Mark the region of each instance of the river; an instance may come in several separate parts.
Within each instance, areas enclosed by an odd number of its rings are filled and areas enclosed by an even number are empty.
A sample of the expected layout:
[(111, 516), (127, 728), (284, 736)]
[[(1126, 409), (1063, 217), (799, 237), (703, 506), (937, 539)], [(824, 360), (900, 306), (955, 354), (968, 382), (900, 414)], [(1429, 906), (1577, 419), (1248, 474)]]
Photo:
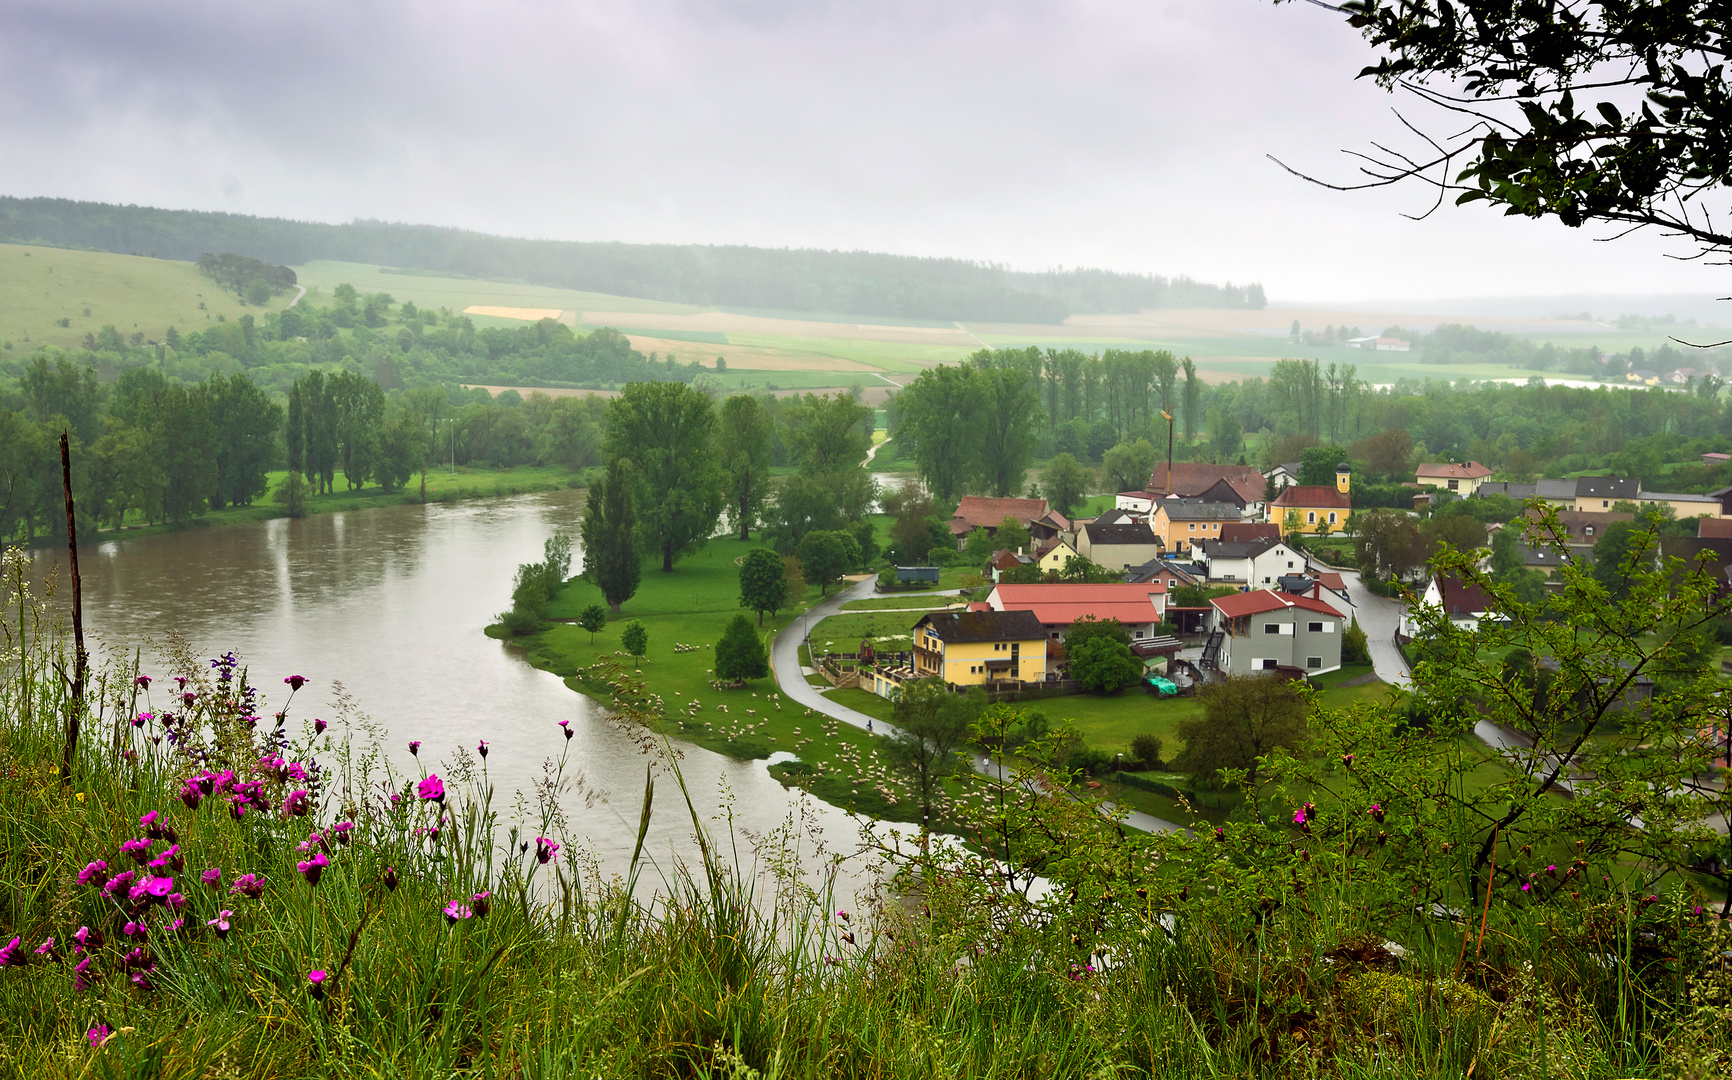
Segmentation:
[[(416, 771), (406, 742), (421, 740), (421, 761), (437, 769), (451, 752), (486, 738), (496, 806), (509, 822), (514, 792), (527, 791), (564, 747), (557, 721), (571, 721), (570, 764), (582, 772), (593, 800), (573, 791), (563, 801), (574, 839), (592, 849), (606, 873), (624, 873), (636, 835), (647, 761), (634, 742), (605, 719), (605, 710), (481, 631), (508, 602), (516, 566), (540, 559), (544, 540), (557, 529), (575, 536), (582, 503), (577, 491), (432, 505), (384, 507), (103, 542), (80, 550), (86, 629), (111, 647), (143, 647), (145, 670), (163, 675), (150, 643), (177, 629), (206, 657), (236, 650), (274, 709), (285, 699), (285, 676), (303, 674), (310, 682), (295, 698), (292, 716), (333, 718), (338, 684), (385, 732), (392, 761), (404, 772)], [(681, 766), (696, 806), (726, 848), (726, 812), (730, 806), (745, 864), (753, 859), (748, 841), (795, 818), (818, 829), (830, 850), (852, 850), (859, 833), (846, 813), (778, 785), (761, 761), (742, 762), (681, 742)], [(647, 853), (663, 871), (676, 860), (697, 863), (691, 819), (671, 775), (659, 775)], [(863, 877), (846, 873), (840, 886), (846, 896), (862, 885)], [(659, 885), (659, 873), (649, 869), (643, 886)], [(65, 553), (38, 551), (39, 565)]]

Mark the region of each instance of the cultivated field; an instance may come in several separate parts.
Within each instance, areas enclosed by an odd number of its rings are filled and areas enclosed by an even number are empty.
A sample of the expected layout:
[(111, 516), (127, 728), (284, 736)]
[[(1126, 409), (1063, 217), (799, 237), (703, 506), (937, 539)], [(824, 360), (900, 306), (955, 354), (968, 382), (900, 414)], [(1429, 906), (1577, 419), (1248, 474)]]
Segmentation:
[[(181, 332), (200, 330), (220, 317), (233, 321), (243, 314), (282, 309), (296, 295), (291, 291), (261, 307), (249, 306), (188, 263), (144, 257), (0, 243), (0, 342), (11, 342), (10, 358), (26, 354), (42, 343), (70, 348), (78, 345), (85, 335), (111, 324), (126, 337), (137, 331), (152, 341), (161, 341), (170, 322)], [(56, 324), (62, 317), (69, 321), (65, 328)]]

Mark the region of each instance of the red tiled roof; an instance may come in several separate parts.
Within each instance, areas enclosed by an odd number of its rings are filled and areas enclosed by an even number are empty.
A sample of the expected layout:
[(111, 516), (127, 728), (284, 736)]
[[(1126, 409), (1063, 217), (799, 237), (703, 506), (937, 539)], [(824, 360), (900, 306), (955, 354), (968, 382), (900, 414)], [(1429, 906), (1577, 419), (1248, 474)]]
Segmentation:
[(1732, 518), (1720, 518), (1704, 517), (1699, 520), (1698, 538), (1732, 538)]
[(1441, 606), (1447, 615), (1469, 614), (1490, 611), (1493, 602), (1480, 588), (1467, 584), (1452, 576), (1438, 575), (1435, 579), (1440, 586)]
[(1339, 572), (1322, 572), (1317, 575), (1317, 579), (1324, 587), (1337, 591), (1346, 591), (1346, 586)]
[(1008, 515), (1025, 524), (1046, 516), (1049, 511), (1047, 501), (1042, 499), (996, 498), (964, 495), (950, 522), (952, 532), (957, 533), (959, 526), (964, 533), (978, 527), (997, 528)]
[(1282, 508), (1303, 508), (1350, 509), (1350, 498), (1332, 486), (1312, 485), (1292, 485), (1283, 490), (1270, 506)]
[(1281, 540), (1280, 525), (1276, 523), (1239, 523), (1223, 523), (1220, 532), (1220, 540), (1227, 542), (1253, 542), (1261, 540)]
[(1418, 465), (1416, 471), (1418, 477), (1450, 479), (1474, 479), (1492, 475), (1493, 470), (1477, 462), (1470, 461), (1463, 463), (1428, 463)]
[(1278, 594), (1270, 590), (1264, 589), (1245, 593), (1239, 593), (1213, 599), (1209, 602), (1227, 618), (1237, 618), (1294, 607), (1340, 617), (1339, 613), (1323, 601), (1310, 597), (1287, 594)]
[(1008, 607), (1018, 607), (1041, 603), (1111, 603), (1140, 602), (1151, 605), (1148, 595), (1166, 593), (1165, 585), (1156, 582), (1142, 583), (1121, 583), (1098, 584), (1054, 583), (1024, 584), (1000, 584), (993, 590), (998, 600)]
[(1115, 619), (1127, 625), (1159, 622), (1161, 616), (1147, 600), (1139, 602), (1097, 603), (1046, 603), (1013, 605), (1012, 610), (1031, 612), (1044, 626), (1067, 626), (1078, 620), (1092, 616), (1098, 620)]
[[(1195, 496), (1201, 494), (1220, 480), (1238, 480), (1254, 485), (1256, 495), (1251, 501), (1260, 501), (1265, 479), (1255, 467), (1247, 466), (1219, 465), (1204, 463), (1175, 463), (1171, 466), (1173, 494), (1180, 496)], [(1147, 492), (1165, 492), (1167, 480), (1167, 465), (1163, 462), (1155, 467), (1147, 486)]]

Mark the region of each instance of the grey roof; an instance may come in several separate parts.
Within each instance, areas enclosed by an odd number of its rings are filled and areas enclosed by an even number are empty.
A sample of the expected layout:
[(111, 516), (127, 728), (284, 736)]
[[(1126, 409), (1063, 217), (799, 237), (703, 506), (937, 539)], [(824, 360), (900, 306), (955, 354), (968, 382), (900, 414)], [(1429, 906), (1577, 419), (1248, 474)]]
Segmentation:
[(1147, 524), (1140, 522), (1105, 524), (1096, 521), (1085, 525), (1084, 529), (1093, 545), (1128, 545), (1153, 544), (1156, 538), (1152, 530)]
[(1136, 516), (1131, 510), (1116, 507), (1105, 511), (1091, 522), (1085, 523), (1085, 528), (1087, 524), (1103, 525), (1120, 524), (1136, 520)]
[(1535, 487), (1537, 497), (1550, 500), (1573, 500), (1576, 496), (1578, 485), (1578, 478), (1558, 479), (1552, 479), (1546, 478), (1537, 480)]
[[(1530, 567), (1551, 566), (1560, 566), (1565, 560), (1560, 557), (1555, 549), (1547, 546), (1534, 547), (1523, 543), (1518, 543), (1515, 548), (1522, 553), (1524, 564)], [(1585, 544), (1571, 550), (1586, 550)]]
[(1205, 576), (1195, 565), (1183, 565), (1166, 558), (1157, 558), (1125, 571), (1124, 583), (1144, 583), (1161, 573), (1177, 573), (1193, 580), (1199, 579)]
[(1293, 462), (1281, 463), (1276, 467), (1295, 477), (1298, 476), (1302, 464), (1299, 460)]
[(1169, 519), (1177, 521), (1220, 520), (1238, 521), (1241, 516), (1241, 508), (1228, 503), (1206, 503), (1194, 501), (1173, 499), (1160, 503), (1165, 510)]
[(1584, 476), (1577, 478), (1576, 494), (1578, 498), (1593, 498), (1617, 500), (1633, 500), (1639, 495), (1640, 479), (1633, 477), (1607, 476)]
[(1026, 609), (1009, 611), (994, 611), (937, 612), (924, 615), (914, 626), (926, 625), (933, 634), (946, 643), (969, 643), (995, 641), (1024, 641), (1046, 638), (1046, 631), (1034, 613)]
[(1217, 540), (1205, 541), (1201, 545), (1206, 556), (1211, 559), (1218, 558), (1230, 559), (1239, 558), (1254, 558), (1279, 545), (1279, 540), (1262, 539), (1251, 541), (1223, 541)]
[(1476, 495), (1482, 497), (1493, 494), (1501, 494), (1513, 499), (1522, 500), (1535, 497), (1538, 485), (1534, 484), (1507, 482), (1492, 482), (1488, 481), (1480, 484), (1476, 491)]
[(1645, 490), (1640, 492), (1640, 499), (1697, 502), (1711, 504), (1718, 504), (1719, 500), (1709, 495), (1699, 494), (1650, 492)]

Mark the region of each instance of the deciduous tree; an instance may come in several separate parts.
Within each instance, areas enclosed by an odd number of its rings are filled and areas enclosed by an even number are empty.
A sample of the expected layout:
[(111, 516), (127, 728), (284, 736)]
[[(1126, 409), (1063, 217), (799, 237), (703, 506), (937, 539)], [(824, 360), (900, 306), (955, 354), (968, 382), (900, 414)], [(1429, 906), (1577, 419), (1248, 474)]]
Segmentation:
[(757, 632), (744, 615), (734, 615), (714, 649), (714, 672), (718, 679), (729, 682), (738, 682), (765, 677), (769, 672), (764, 646)]
[(608, 467), (604, 476), (596, 480), (589, 489), (580, 535), (584, 556), (584, 576), (598, 587), (613, 613), (618, 614), (623, 603), (634, 595), (640, 580), (642, 556), (636, 537), (636, 516), (633, 486), (626, 476), (624, 462), (617, 457)]
[(740, 605), (758, 613), (760, 627), (765, 613), (779, 610), (788, 601), (788, 584), (784, 559), (770, 548), (754, 548), (742, 557), (739, 575)]
[(637, 488), (641, 542), (646, 549), (660, 553), (663, 572), (672, 572), (676, 558), (702, 546), (715, 531), (723, 500), (722, 470), (714, 454), (713, 434), (715, 414), (709, 398), (679, 382), (630, 383), (609, 405), (606, 450), (610, 461), (624, 460), (633, 463), (632, 478)]

